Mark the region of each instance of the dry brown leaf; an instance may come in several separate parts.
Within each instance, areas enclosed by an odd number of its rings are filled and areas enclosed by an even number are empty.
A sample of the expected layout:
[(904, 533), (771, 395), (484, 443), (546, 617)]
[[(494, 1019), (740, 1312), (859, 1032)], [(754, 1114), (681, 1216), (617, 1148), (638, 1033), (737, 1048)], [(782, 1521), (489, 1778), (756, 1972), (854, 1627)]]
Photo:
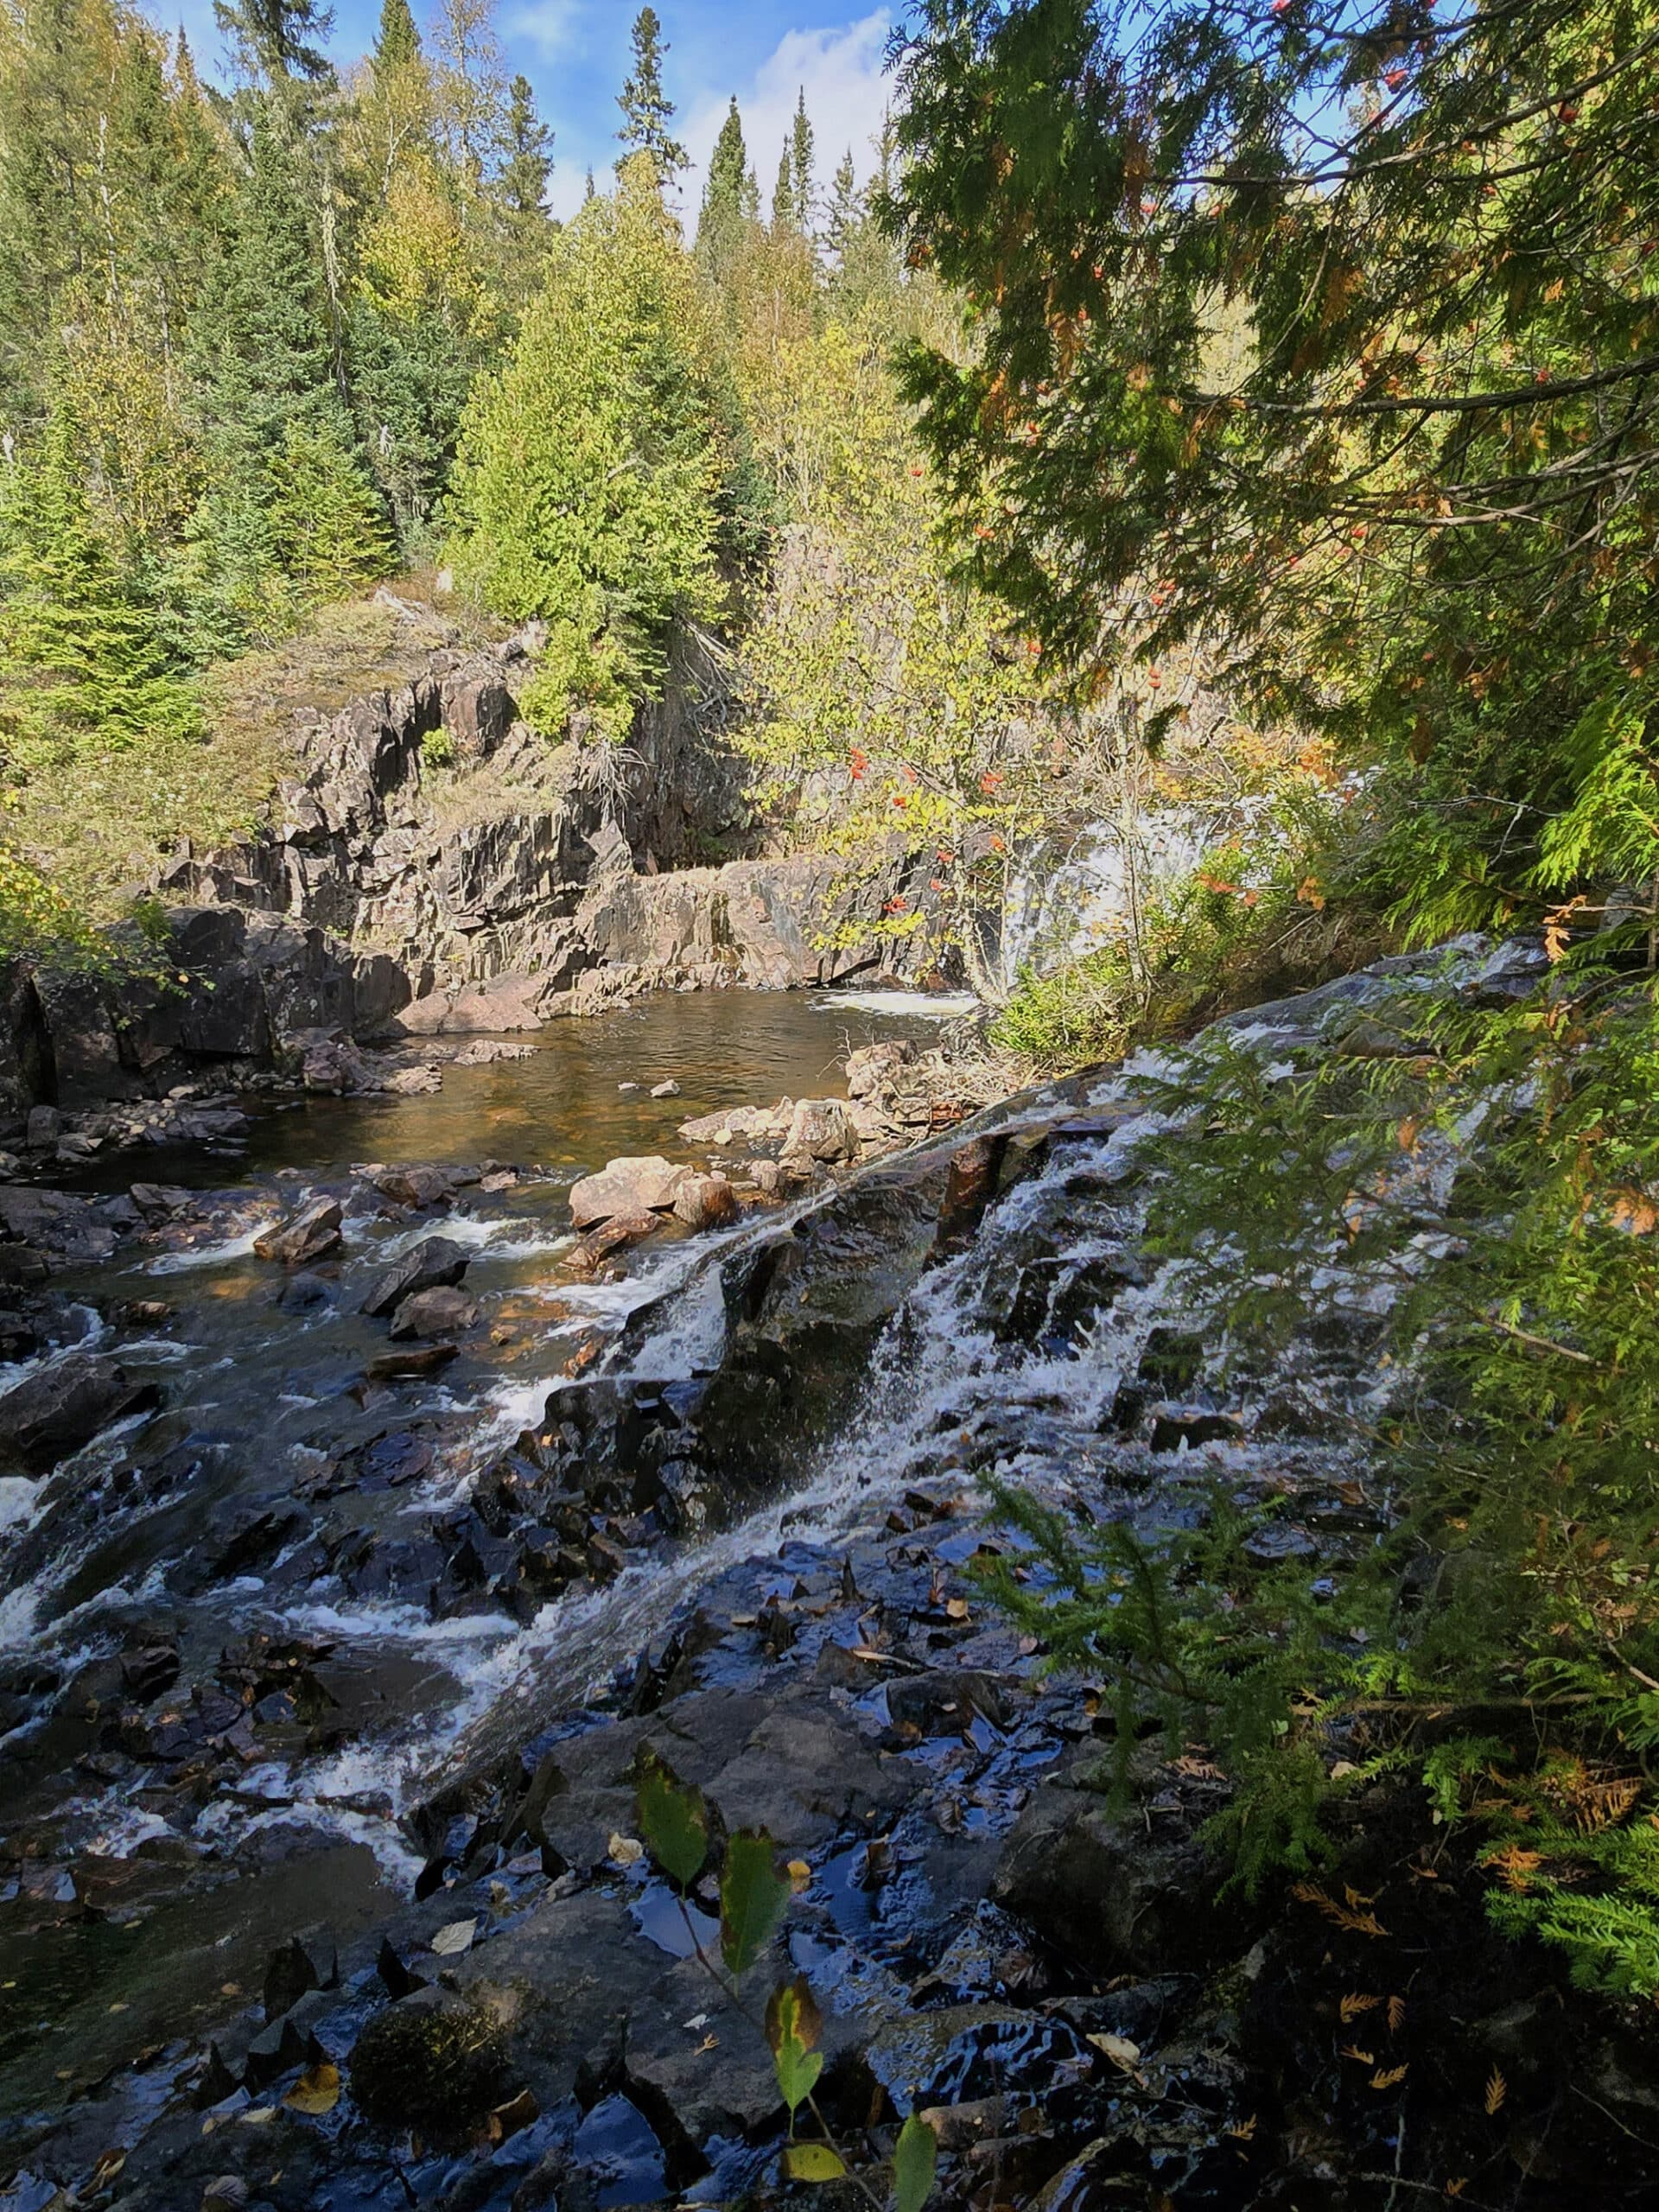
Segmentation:
[(1376, 2063), (1376, 2054), (1351, 2044), (1339, 2047), (1338, 2055), (1363, 2065), (1374, 2068)]
[(1378, 2071), (1371, 2076), (1370, 2086), (1374, 2090), (1385, 2091), (1399, 2084), (1405, 2077), (1408, 2070), (1408, 2063), (1402, 2063), (1396, 2067)]
[(1445, 2192), (1447, 2196), (1454, 2199), (1461, 2196), (1466, 2188), (1469, 2177), (1465, 2176), (1449, 2179), (1445, 2185)]
[(1128, 2038), (1110, 2033), (1097, 2033), (1088, 2036), (1087, 2041), (1118, 2066), (1128, 2069), (1135, 2065), (1141, 2056), (1140, 2046)]
[(1406, 2012), (1405, 1999), (1398, 1995), (1391, 1995), (1388, 2000), (1386, 2017), (1389, 2031), (1391, 2035), (1397, 2035), (1404, 2021)]
[(1344, 1995), (1339, 2001), (1339, 2015), (1344, 2024), (1347, 2024), (1361, 2014), (1376, 2007), (1382, 2001), (1377, 1995), (1367, 1993), (1351, 1993)]
[[(1341, 1905), (1319, 1885), (1304, 1882), (1294, 1885), (1292, 1893), (1298, 1900), (1312, 1905), (1344, 1930), (1375, 1937), (1385, 1937), (1389, 1932), (1370, 1911), (1358, 1911)], [(1363, 1904), (1370, 1901), (1356, 1897), (1356, 1902)]]
[(1255, 2135), (1258, 2122), (1257, 2115), (1253, 2113), (1243, 2120), (1227, 2128), (1226, 2133), (1230, 2137), (1244, 2141), (1250, 2140)]
[(1507, 2094), (1507, 2082), (1501, 2071), (1495, 2066), (1485, 2085), (1483, 2106), (1488, 2117), (1495, 2115), (1503, 2104)]

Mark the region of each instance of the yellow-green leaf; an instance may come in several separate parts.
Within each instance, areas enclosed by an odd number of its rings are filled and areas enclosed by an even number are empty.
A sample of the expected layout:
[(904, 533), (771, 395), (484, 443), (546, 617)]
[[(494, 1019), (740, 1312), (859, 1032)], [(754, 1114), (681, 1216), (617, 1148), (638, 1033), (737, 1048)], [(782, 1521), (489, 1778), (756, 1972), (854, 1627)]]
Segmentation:
[(827, 2145), (819, 2143), (801, 2143), (790, 2145), (784, 2155), (785, 2171), (791, 2179), (811, 2183), (828, 2183), (844, 2177), (847, 2171), (844, 2163), (837, 2153)]
[(303, 2072), (283, 2101), (286, 2107), (307, 2115), (320, 2116), (334, 2109), (340, 2096), (340, 2076), (336, 2066), (324, 2060)]

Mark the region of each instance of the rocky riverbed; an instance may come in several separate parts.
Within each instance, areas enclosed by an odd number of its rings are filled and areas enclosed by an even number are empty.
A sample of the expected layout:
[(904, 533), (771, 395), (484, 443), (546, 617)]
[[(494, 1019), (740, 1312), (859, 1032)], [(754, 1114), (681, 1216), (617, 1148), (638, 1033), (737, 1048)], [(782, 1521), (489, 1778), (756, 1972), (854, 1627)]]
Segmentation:
[[(728, 1827), (764, 1823), (792, 1866), (795, 1899), (755, 1986), (804, 1974), (825, 2017), (823, 2107), (857, 2158), (878, 2157), (912, 2109), (938, 2131), (943, 2202), (1393, 2208), (1426, 2196), (1484, 2206), (1644, 2203), (1659, 2121), (1646, 2019), (1567, 1989), (1551, 1963), (1490, 1933), (1470, 1861), (1404, 1790), (1351, 1802), (1337, 1864), (1294, 1896), (1230, 1897), (1201, 1831), (1227, 1792), (1202, 1743), (1139, 1742), (1127, 1806), (1109, 1794), (1116, 1726), (1097, 1681), (1059, 1676), (984, 1603), (976, 1566), (1021, 1554), (986, 1491), (993, 1477), (1084, 1516), (1167, 1522), (1215, 1482), (1281, 1503), (1274, 1529), (1312, 1554), (1362, 1541), (1382, 1513), (1351, 1415), (1387, 1402), (1365, 1281), (1333, 1280), (1329, 1315), (1270, 1376), (1222, 1386), (1201, 1322), (1139, 1243), (1151, 1117), (1122, 1077), (1051, 1087), (861, 1167), (854, 1098), (827, 1182), (767, 1193), (739, 1167), (777, 1095), (652, 1097), (645, 1065), (628, 1113), (658, 1115), (666, 1179), (620, 1194), (661, 1218), (724, 1157), (734, 1218), (662, 1228), (575, 1275), (570, 1170), (407, 1160), (219, 1196), (94, 1194), (42, 1288), (61, 1343), (33, 1377), (95, 1363), (112, 1393), (78, 1453), (46, 1405), (18, 1456), (5, 1604), (36, 1626), (7, 1673), (7, 2212), (52, 2206), (500, 2209), (721, 2202), (776, 2191), (783, 2117), (763, 2039), (696, 1955), (713, 1926), (707, 1891), (680, 1910), (640, 1848), (632, 1781), (643, 1746), (702, 1788)], [(1255, 1015), (1247, 1039), (1359, 1050), (1376, 1002), (1423, 980), (1408, 962)], [(1525, 958), (1467, 948), (1461, 987), (1503, 992)], [(262, 1366), (235, 1319), (252, 1300), (292, 1331)]]

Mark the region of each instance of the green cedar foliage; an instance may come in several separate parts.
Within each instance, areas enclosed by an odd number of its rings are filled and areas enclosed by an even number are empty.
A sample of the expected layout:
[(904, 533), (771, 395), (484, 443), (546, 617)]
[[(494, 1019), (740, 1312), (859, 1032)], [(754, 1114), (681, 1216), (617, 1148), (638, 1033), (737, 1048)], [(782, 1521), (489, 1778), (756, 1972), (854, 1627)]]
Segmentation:
[(331, 74), (330, 64), (319, 42), (327, 39), (333, 27), (333, 10), (317, 5), (317, 0), (214, 0), (214, 20), (230, 46), (241, 72), (250, 82), (276, 86), (291, 79), (317, 80)]
[[(1332, 16), (1296, 3), (1241, 11), (1216, 0), (928, 0), (901, 61), (903, 168), (891, 206), (907, 255), (963, 296), (974, 331), (971, 353), (913, 351), (906, 376), (964, 537), (965, 563), (1091, 685), (1106, 671), (1221, 631), (1236, 651), (1236, 696), (1262, 717), (1297, 715), (1342, 739), (1372, 772), (1357, 822), (1355, 877), (1418, 937), (1601, 896), (1597, 787), (1630, 767), (1598, 747), (1599, 709), (1651, 731), (1651, 552), (1659, 492), (1650, 448), (1659, 410), (1659, 137), (1650, 127), (1654, 0), (1597, 0), (1565, 12), (1542, 0), (1444, 16), (1420, 1), (1374, 0)], [(1549, 864), (1546, 825), (1575, 810), (1587, 833), (1572, 868)]]
[(670, 128), (676, 110), (662, 88), (662, 59), (669, 49), (661, 36), (661, 23), (653, 8), (642, 7), (631, 29), (633, 67), (617, 101), (624, 119), (617, 136), (625, 149), (617, 164), (619, 175), (635, 155), (645, 154), (652, 160), (660, 185), (670, 185), (690, 159), (683, 146), (672, 137)]
[(546, 285), (530, 308), (507, 365), (475, 395), (463, 427), (454, 498), (457, 570), (489, 604), (512, 619), (538, 614), (551, 625), (551, 642), (523, 704), (544, 729), (557, 729), (573, 705), (585, 709), (606, 734), (626, 735), (636, 700), (660, 690), (672, 626), (714, 617), (721, 601), (718, 568), (726, 449), (700, 311), (677, 232), (659, 201), (656, 164), (646, 156), (626, 166), (614, 199), (594, 199), (553, 243)]
[(340, 419), (329, 415), (317, 420), (291, 419), (266, 466), (270, 488), (266, 502), (275, 551), (281, 568), (304, 600), (313, 604), (340, 598), (385, 573), (391, 563), (391, 541), (379, 498), (365, 475)]

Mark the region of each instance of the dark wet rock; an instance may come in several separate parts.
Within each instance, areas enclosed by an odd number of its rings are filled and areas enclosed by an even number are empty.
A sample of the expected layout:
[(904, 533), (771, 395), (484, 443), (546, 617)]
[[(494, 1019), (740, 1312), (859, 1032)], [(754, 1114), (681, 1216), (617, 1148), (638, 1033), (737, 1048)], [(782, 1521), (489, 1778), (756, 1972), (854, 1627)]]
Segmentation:
[(30, 1375), (0, 1398), (0, 1463), (33, 1473), (41, 1473), (82, 1446), (114, 1422), (135, 1412), (153, 1408), (161, 1400), (156, 1384), (135, 1381), (116, 1363), (77, 1352), (62, 1357)]
[(1139, 1804), (1115, 1812), (1098, 1791), (1057, 1784), (1038, 1790), (1001, 1852), (990, 1890), (994, 1901), (1030, 1923), (1046, 1944), (1101, 1974), (1149, 1974), (1197, 1965), (1226, 1942), (1249, 1940), (1249, 1916), (1235, 1899), (1224, 1907), (1217, 1900), (1224, 1874), (1198, 1841), (1179, 1807), (1149, 1815)]
[(443, 1342), (380, 1356), (368, 1362), (364, 1373), (372, 1385), (406, 1379), (416, 1379), (437, 1371), (458, 1356), (459, 1347), (452, 1343)]
[(169, 1632), (127, 1647), (119, 1656), (122, 1686), (126, 1694), (140, 1704), (147, 1703), (167, 1690), (177, 1681), (181, 1668), (176, 1633)]
[(407, 1300), (429, 1290), (459, 1285), (472, 1257), (468, 1248), (439, 1236), (423, 1239), (375, 1280), (359, 1310), (372, 1318), (389, 1317)]
[(291, 1313), (304, 1313), (327, 1311), (338, 1302), (339, 1286), (325, 1276), (308, 1270), (301, 1270), (291, 1276), (283, 1283), (276, 1301), (282, 1311)]
[(1163, 1452), (1217, 1442), (1239, 1442), (1245, 1434), (1244, 1424), (1238, 1417), (1211, 1409), (1165, 1404), (1153, 1408), (1150, 1445), (1154, 1452)]
[(118, 1234), (96, 1205), (67, 1193), (32, 1186), (0, 1185), (0, 1234), (31, 1249), (43, 1250), (65, 1262), (84, 1265), (105, 1262), (116, 1252)]
[(252, 1248), (258, 1257), (291, 1268), (302, 1268), (338, 1249), (341, 1243), (342, 1207), (338, 1200), (324, 1198), (313, 1202), (295, 1217), (256, 1238)]
[(337, 1988), (340, 1979), (337, 1948), (332, 1934), (323, 1927), (296, 1935), (270, 1956), (261, 1990), (265, 2018), (269, 2024), (289, 2014), (309, 1992)]
[(386, 2128), (416, 2127), (442, 2135), (463, 2134), (512, 2092), (514, 2082), (499, 2023), (487, 2005), (429, 1987), (402, 1998), (368, 2022), (350, 2056), (350, 2083), (353, 2098), (369, 2120)]
[(600, 1173), (582, 1179), (573, 1185), (569, 1196), (573, 1222), (579, 1230), (586, 1230), (620, 1215), (672, 1211), (679, 1192), (691, 1172), (658, 1155), (613, 1159)]
[(401, 1301), (392, 1317), (389, 1333), (393, 1340), (448, 1337), (471, 1328), (478, 1319), (479, 1305), (458, 1287), (439, 1286), (416, 1292)]
[(997, 1728), (1006, 1727), (1010, 1715), (1007, 1687), (995, 1676), (976, 1669), (931, 1669), (920, 1673), (902, 1676), (889, 1684), (887, 1695), (889, 1715), (895, 1723), (912, 1725), (924, 1733), (963, 1734), (977, 1714)]
[(377, 1191), (397, 1205), (419, 1211), (451, 1202), (460, 1186), (460, 1179), (451, 1171), (438, 1166), (382, 1168), (370, 1172), (368, 1179)]

